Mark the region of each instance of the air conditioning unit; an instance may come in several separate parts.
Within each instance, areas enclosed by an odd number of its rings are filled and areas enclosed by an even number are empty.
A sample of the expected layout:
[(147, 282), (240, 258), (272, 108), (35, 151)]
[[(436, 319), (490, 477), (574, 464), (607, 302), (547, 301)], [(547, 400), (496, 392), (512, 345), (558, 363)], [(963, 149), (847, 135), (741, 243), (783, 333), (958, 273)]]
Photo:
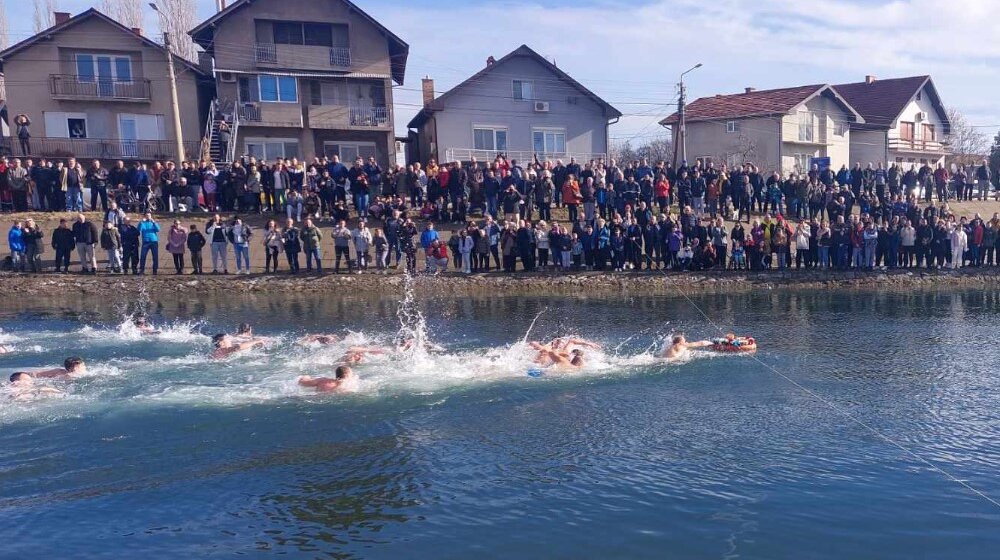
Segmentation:
[(544, 113), (549, 112), (550, 108), (549, 102), (541, 101), (534, 101), (534, 111), (540, 113)]
[(927, 113), (925, 112), (918, 112), (916, 115), (915, 119), (920, 121), (928, 119), (927, 118)]
[(231, 72), (219, 72), (219, 81), (226, 83), (234, 83), (236, 80), (235, 75)]

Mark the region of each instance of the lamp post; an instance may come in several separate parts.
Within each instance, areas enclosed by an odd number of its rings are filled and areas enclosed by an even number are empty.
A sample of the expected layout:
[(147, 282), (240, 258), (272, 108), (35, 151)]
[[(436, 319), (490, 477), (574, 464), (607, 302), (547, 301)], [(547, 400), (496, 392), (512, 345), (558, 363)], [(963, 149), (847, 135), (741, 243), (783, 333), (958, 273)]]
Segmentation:
[(674, 165), (678, 164), (677, 156), (678, 144), (680, 148), (680, 161), (687, 161), (686, 140), (686, 120), (685, 116), (686, 94), (686, 89), (684, 83), (684, 76), (689, 73), (701, 67), (703, 63), (699, 63), (681, 74), (679, 81), (679, 95), (678, 106), (679, 128), (678, 134), (680, 142), (675, 137), (674, 156)]
[[(169, 33), (165, 32), (163, 34), (164, 46), (166, 51), (168, 72), (173, 116), (177, 159), (178, 165), (185, 160), (185, 155), (184, 148), (177, 87), (174, 67), (173, 56), (170, 47), (171, 45)], [(166, 29), (165, 21), (167, 17), (159, 9), (155, 2), (149, 2), (149, 6), (160, 16), (161, 29)]]

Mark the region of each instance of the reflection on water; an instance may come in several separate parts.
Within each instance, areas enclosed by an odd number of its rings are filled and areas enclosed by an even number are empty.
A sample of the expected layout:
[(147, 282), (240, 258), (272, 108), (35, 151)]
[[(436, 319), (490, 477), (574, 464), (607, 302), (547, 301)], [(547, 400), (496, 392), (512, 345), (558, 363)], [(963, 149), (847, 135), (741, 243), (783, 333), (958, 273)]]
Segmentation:
[[(0, 371), (55, 365), (67, 354), (85, 355), (92, 374), (64, 387), (66, 397), (37, 403), (0, 403), (0, 508), (10, 530), (1, 557), (200, 557), (233, 554), (383, 558), (554, 557), (689, 557), (770, 558), (795, 556), (909, 558), (915, 556), (989, 558), (998, 544), (1000, 515), (984, 501), (843, 418), (747, 357), (725, 355), (670, 365), (650, 358), (650, 350), (674, 329), (698, 338), (717, 333), (683, 297), (416, 299), (401, 308), (399, 300), (358, 297), (247, 295), (212, 300), (196, 293), (110, 309), (98, 301), (55, 301), (41, 309), (21, 300), (0, 302), (0, 340), (17, 351), (0, 359)], [(761, 340), (760, 359), (912, 450), (992, 496), (1000, 495), (995, 469), (1000, 462), (1000, 383), (992, 373), (999, 353), (992, 340), (999, 309), (997, 292), (805, 293), (764, 290), (751, 294), (693, 299), (716, 323)], [(294, 384), (298, 374), (329, 371), (349, 343), (389, 343), (402, 337), (426, 337), (446, 350), (392, 355), (359, 365), (363, 391), (348, 397), (309, 394)], [(521, 340), (536, 317), (532, 338), (578, 333), (606, 345), (577, 375), (527, 377), (530, 359)], [(219, 362), (207, 362), (208, 335), (244, 321), (276, 340), (271, 347)], [(328, 348), (299, 348), (292, 343), (303, 332), (348, 332), (348, 341)], [(122, 317), (142, 311), (164, 332), (143, 337)]]

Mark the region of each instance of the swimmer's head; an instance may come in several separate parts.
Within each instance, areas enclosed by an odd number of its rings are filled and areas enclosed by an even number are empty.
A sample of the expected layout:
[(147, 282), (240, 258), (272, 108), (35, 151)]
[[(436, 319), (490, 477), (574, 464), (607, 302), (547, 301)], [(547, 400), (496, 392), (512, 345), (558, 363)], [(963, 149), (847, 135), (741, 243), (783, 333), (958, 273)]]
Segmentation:
[(226, 340), (226, 334), (222, 333), (216, 333), (212, 338), (212, 343), (217, 347), (221, 347)]
[(252, 335), (252, 326), (248, 323), (241, 323), (237, 334), (247, 336)]
[(673, 344), (679, 344), (684, 342), (685, 338), (683, 334), (675, 334), (672, 339)]
[(339, 380), (344, 379), (352, 375), (353, 373), (352, 369), (349, 366), (343, 365), (336, 367), (335, 373), (335, 377)]
[(73, 356), (65, 359), (64, 364), (64, 368), (67, 372), (72, 373), (82, 373), (86, 372), (86, 367), (83, 359), (79, 357)]
[(582, 357), (584, 353), (581, 349), (574, 349), (571, 353), (572, 356), (577, 357)]
[(11, 384), (20, 385), (29, 385), (33, 384), (33, 378), (30, 373), (21, 371), (14, 373), (10, 375), (9, 380)]
[(140, 316), (135, 317), (133, 321), (134, 325), (141, 327), (145, 326), (149, 323), (148, 322), (145, 316), (140, 315)]

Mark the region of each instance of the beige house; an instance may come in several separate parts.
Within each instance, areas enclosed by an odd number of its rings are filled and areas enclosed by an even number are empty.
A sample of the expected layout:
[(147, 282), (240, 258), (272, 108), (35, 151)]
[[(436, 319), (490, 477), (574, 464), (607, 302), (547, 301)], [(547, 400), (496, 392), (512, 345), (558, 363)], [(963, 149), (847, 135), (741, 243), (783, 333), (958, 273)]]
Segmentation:
[(214, 134), (214, 157), (225, 161), (247, 154), (268, 160), (286, 156), (310, 160), (315, 156), (339, 156), (343, 160), (373, 156), (384, 166), (396, 160), (392, 102), (392, 83), (402, 85), (409, 46), (349, 0), (237, 0), (189, 32), (193, 38), (213, 59), (217, 94), (216, 113), (235, 132), (230, 143), (223, 147)]
[[(758, 91), (751, 88), (740, 94), (700, 98), (686, 106), (687, 154), (692, 161), (697, 158), (730, 165), (753, 163), (766, 172), (779, 169), (784, 173), (808, 171), (814, 158), (828, 158), (835, 170), (850, 161), (852, 125), (864, 122), (864, 118), (830, 85), (819, 84), (797, 87)], [(659, 123), (671, 129), (677, 139), (678, 114), (674, 113)]]
[[(6, 81), (6, 103), (12, 138), (11, 149), (14, 155), (24, 155), (16, 137), (15, 116), (25, 113), (31, 120), (30, 156), (52, 158), (73, 156), (80, 158), (161, 160), (177, 159), (173, 114), (168, 80), (166, 49), (143, 36), (140, 30), (127, 28), (95, 9), (90, 9), (74, 17), (67, 13), (56, 13), (54, 26), (1, 52), (0, 56)], [(209, 95), (207, 78), (198, 67), (174, 55), (185, 158), (199, 158)]]

